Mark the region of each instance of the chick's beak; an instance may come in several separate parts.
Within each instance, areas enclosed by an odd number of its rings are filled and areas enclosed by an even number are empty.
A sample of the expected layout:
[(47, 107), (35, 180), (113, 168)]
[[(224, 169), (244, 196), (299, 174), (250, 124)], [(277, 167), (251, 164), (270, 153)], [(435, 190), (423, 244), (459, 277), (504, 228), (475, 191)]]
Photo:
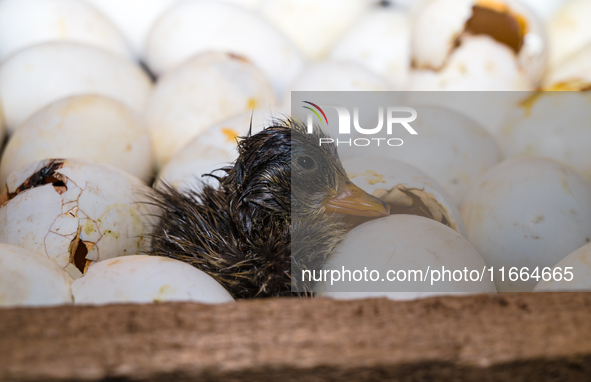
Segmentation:
[(336, 195), (324, 202), (325, 211), (328, 215), (334, 213), (366, 217), (381, 217), (388, 216), (390, 212), (390, 206), (382, 200), (367, 193), (346, 178), (339, 182)]

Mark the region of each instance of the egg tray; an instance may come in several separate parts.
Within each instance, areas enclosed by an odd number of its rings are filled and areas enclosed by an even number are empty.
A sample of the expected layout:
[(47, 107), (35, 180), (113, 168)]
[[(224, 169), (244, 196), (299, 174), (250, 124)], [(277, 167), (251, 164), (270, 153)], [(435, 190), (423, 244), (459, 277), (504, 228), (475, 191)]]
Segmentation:
[(71, 306), (29, 309), (0, 309), (0, 381), (259, 381), (479, 381), (591, 381), (591, 293), (531, 293), (431, 298), (413, 301), (394, 301), (379, 299), (348, 301), (288, 299), (253, 300), (224, 305), (204, 305), (192, 303), (168, 303), (145, 305)]

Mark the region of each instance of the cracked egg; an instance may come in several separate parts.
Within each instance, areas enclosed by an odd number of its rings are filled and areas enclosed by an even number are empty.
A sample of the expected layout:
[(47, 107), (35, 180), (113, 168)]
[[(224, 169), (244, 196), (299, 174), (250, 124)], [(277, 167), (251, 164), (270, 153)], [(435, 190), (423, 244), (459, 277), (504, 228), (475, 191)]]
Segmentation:
[(332, 48), (329, 56), (331, 60), (352, 62), (368, 68), (388, 81), (391, 85), (392, 90), (401, 90), (406, 89), (410, 64), (410, 23), (406, 14), (396, 9), (378, 8), (368, 13), (345, 34)]
[[(539, 157), (520, 157), (507, 160), (490, 169), (471, 190), (462, 203), (461, 211), (467, 234), (467, 238), (480, 254), (489, 266), (494, 266), (495, 270), (505, 267), (507, 273), (511, 267), (529, 267), (531, 273), (535, 267), (551, 267), (574, 250), (591, 241), (591, 185), (580, 175), (569, 167), (553, 160)], [(530, 292), (536, 286), (536, 280), (520, 281), (511, 281), (506, 275), (505, 280), (495, 277), (498, 292)]]
[(174, 301), (190, 301), (208, 304), (228, 303), (235, 301), (227, 290), (213, 278), (204, 272), (184, 262), (164, 257), (141, 255), (135, 255), (110, 259), (90, 265), (87, 273), (72, 284), (72, 293), (76, 304), (146, 303)]
[(138, 179), (110, 166), (79, 160), (52, 159), (32, 163), (11, 174), (8, 179), (6, 189), (0, 197), (0, 242), (15, 245), (42, 253), (54, 261), (74, 278), (79, 278), (89, 264), (114, 257), (137, 254), (149, 245), (149, 235), (155, 223), (158, 210), (150, 204), (150, 188)]
[[(550, 271), (552, 277), (544, 276), (548, 281), (541, 279), (534, 289), (534, 292), (581, 291), (591, 291), (591, 242), (576, 250), (557, 263), (553, 268), (561, 268), (555, 272), (562, 274), (562, 278), (557, 281), (554, 277), (554, 272)], [(566, 270), (572, 272), (572, 280), (567, 281), (571, 276), (565, 273)], [(572, 267), (569, 269), (565, 268)]]
[(228, 166), (238, 157), (237, 146), (237, 138), (248, 134), (252, 117), (252, 134), (256, 134), (272, 122), (272, 118), (262, 109), (242, 114), (215, 125), (200, 134), (173, 157), (166, 165), (159, 174), (159, 178), (154, 187), (160, 188), (162, 180), (177, 189), (200, 189), (203, 183), (218, 187), (218, 182), (214, 178), (202, 175), (207, 174), (224, 167)]
[(119, 31), (105, 16), (84, 1), (72, 0), (2, 0), (0, 4), (0, 61), (19, 50), (37, 44), (52, 41), (73, 41), (96, 47), (131, 60), (132, 58), (126, 43)]
[(31, 162), (51, 158), (79, 158), (108, 164), (121, 169), (145, 181), (149, 181), (153, 175), (153, 155), (149, 134), (142, 121), (130, 110), (120, 102), (99, 95), (85, 95), (72, 97), (58, 101), (37, 112), (17, 129), (11, 137), (4, 151), (0, 165), (0, 184), (5, 184), (7, 177), (14, 171)]
[[(480, 76), (492, 86), (497, 81), (512, 82), (516, 76), (515, 67), (523, 77), (519, 82), (526, 80), (532, 87), (537, 85), (544, 73), (546, 63), (547, 45), (542, 23), (530, 10), (514, 0), (436, 0), (423, 3), (417, 11), (413, 31), (412, 54), (414, 66), (418, 69), (424, 69), (445, 75), (446, 69), (451, 62), (457, 67), (457, 75), (444, 78), (447, 87), (451, 86), (454, 82), (462, 81), (462, 66), (464, 72), (472, 74), (472, 77)], [(502, 56), (504, 61), (511, 61), (506, 63), (494, 59), (495, 52), (487, 52), (486, 46), (491, 42), (503, 46), (507, 53)], [(460, 58), (452, 62), (455, 51), (461, 49), (467, 41), (471, 41), (473, 52), (468, 51)], [(484, 43), (484, 39), (474, 40), (478, 36), (487, 36), (491, 40)], [(489, 61), (482, 67), (482, 53)], [(481, 88), (469, 87), (463, 90), (486, 90)], [(505, 89), (486, 89), (489, 90), (516, 90), (512, 87)], [(498, 68), (503, 63), (506, 68)], [(468, 87), (470, 82), (464, 82)]]
[(395, 159), (409, 164), (423, 171), (445, 189), (454, 202), (459, 206), (463, 198), (473, 183), (490, 168), (501, 160), (501, 154), (493, 137), (489, 135), (483, 127), (475, 121), (457, 112), (436, 106), (414, 105), (419, 117), (412, 124), (418, 135), (409, 135), (404, 138), (404, 145), (393, 148), (384, 144), (378, 146), (356, 147), (350, 150), (343, 150), (341, 158), (346, 160), (353, 155), (360, 157), (379, 157)]
[[(439, 184), (422, 171), (408, 164), (388, 158), (373, 157), (375, 158), (360, 158), (343, 161), (343, 165), (351, 181), (366, 192), (380, 198), (390, 205), (390, 215), (399, 214), (417, 215), (432, 219), (441, 223), (465, 236), (465, 231), (457, 208), (453, 200), (442, 188)], [(346, 222), (353, 227), (373, 219), (358, 217), (346, 217)]]
[[(418, 270), (426, 277), (430, 269), (439, 270), (443, 268), (454, 270), (462, 270), (466, 268), (480, 272), (487, 265), (471, 244), (455, 231), (430, 219), (418, 216), (399, 215), (390, 216), (365, 223), (351, 230), (344, 239), (335, 249), (323, 270), (358, 270), (379, 271), (379, 277), (371, 276), (376, 281), (365, 280), (337, 283), (321, 282), (316, 285), (315, 289), (320, 296), (338, 299), (351, 299), (383, 297), (396, 300), (415, 299), (444, 294), (496, 293), (495, 285), (490, 279), (490, 274), (485, 274), (482, 280), (474, 281), (447, 281), (437, 283), (432, 286), (429, 282), (415, 281), (409, 272)], [(405, 282), (396, 283), (387, 279), (392, 276), (402, 278), (401, 270), (406, 273)], [(396, 274), (387, 275), (392, 269)]]
[(55, 42), (37, 45), (24, 49), (7, 58), (0, 67), (0, 101), (4, 107), (5, 120), (9, 133), (14, 132), (17, 127), (39, 110), (60, 99), (80, 94), (97, 94), (109, 97), (121, 102), (137, 113), (141, 113), (152, 87), (151, 81), (143, 70), (137, 65), (127, 60), (99, 49), (72, 42)]
[[(257, 67), (266, 77), (278, 96), (283, 94), (289, 85), (303, 68), (304, 62), (294, 45), (285, 37), (253, 11), (223, 2), (205, 1), (186, 1), (177, 3), (160, 17), (149, 34), (146, 51), (147, 63), (151, 70), (158, 75), (170, 71), (196, 54), (207, 52), (223, 52), (243, 57)], [(211, 91), (217, 86), (213, 83), (206, 88)]]
[(194, 57), (166, 75), (160, 78), (150, 98), (146, 109), (145, 116), (151, 135), (158, 163), (160, 169), (179, 151), (194, 138), (209, 127), (226, 119), (258, 107), (265, 108), (273, 107), (275, 103), (274, 93), (264, 75), (250, 62), (237, 56), (224, 53), (205, 53)]
[(509, 117), (499, 137), (500, 145), (506, 158), (521, 156), (541, 156), (551, 158), (569, 165), (583, 175), (587, 180), (591, 182), (591, 154), (589, 150), (589, 144), (591, 140), (591, 130), (588, 125), (591, 120), (591, 95), (587, 92), (578, 92), (563, 91), (559, 92), (537, 92), (522, 101)]
[(46, 306), (70, 304), (74, 301), (71, 292), (72, 277), (53, 261), (44, 255), (21, 247), (0, 243), (0, 307), (27, 306)]

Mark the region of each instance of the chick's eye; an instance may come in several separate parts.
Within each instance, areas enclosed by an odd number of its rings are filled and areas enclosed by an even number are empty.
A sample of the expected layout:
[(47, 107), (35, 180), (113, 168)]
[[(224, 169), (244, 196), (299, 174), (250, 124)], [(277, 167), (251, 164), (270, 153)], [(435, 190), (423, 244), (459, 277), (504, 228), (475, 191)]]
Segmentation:
[(297, 160), (298, 165), (305, 169), (309, 170), (314, 168), (316, 165), (315, 161), (310, 157), (308, 156), (301, 156), (303, 157), (299, 157)]

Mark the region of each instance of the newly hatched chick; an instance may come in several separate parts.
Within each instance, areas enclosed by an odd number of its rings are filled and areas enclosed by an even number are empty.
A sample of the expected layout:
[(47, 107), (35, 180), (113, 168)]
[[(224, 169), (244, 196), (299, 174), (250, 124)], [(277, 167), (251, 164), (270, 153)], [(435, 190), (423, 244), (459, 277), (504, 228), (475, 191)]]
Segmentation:
[[(364, 192), (349, 180), (343, 168), (334, 145), (319, 144), (319, 139), (327, 136), (317, 127), (309, 135), (304, 124), (291, 120), (279, 121), (257, 134), (243, 138), (238, 145), (239, 156), (232, 166), (223, 168), (221, 177), (210, 174), (220, 182), (217, 188), (206, 185), (199, 191), (178, 191), (170, 187), (157, 191), (156, 204), (163, 209), (163, 217), (152, 238), (152, 254), (174, 258), (190, 263), (217, 279), (237, 299), (307, 294), (314, 289), (313, 282), (300, 280), (301, 269), (320, 269), (346, 231), (341, 214), (374, 217), (389, 215), (389, 206), (381, 200)], [(296, 286), (299, 293), (292, 293), (292, 274)]]

